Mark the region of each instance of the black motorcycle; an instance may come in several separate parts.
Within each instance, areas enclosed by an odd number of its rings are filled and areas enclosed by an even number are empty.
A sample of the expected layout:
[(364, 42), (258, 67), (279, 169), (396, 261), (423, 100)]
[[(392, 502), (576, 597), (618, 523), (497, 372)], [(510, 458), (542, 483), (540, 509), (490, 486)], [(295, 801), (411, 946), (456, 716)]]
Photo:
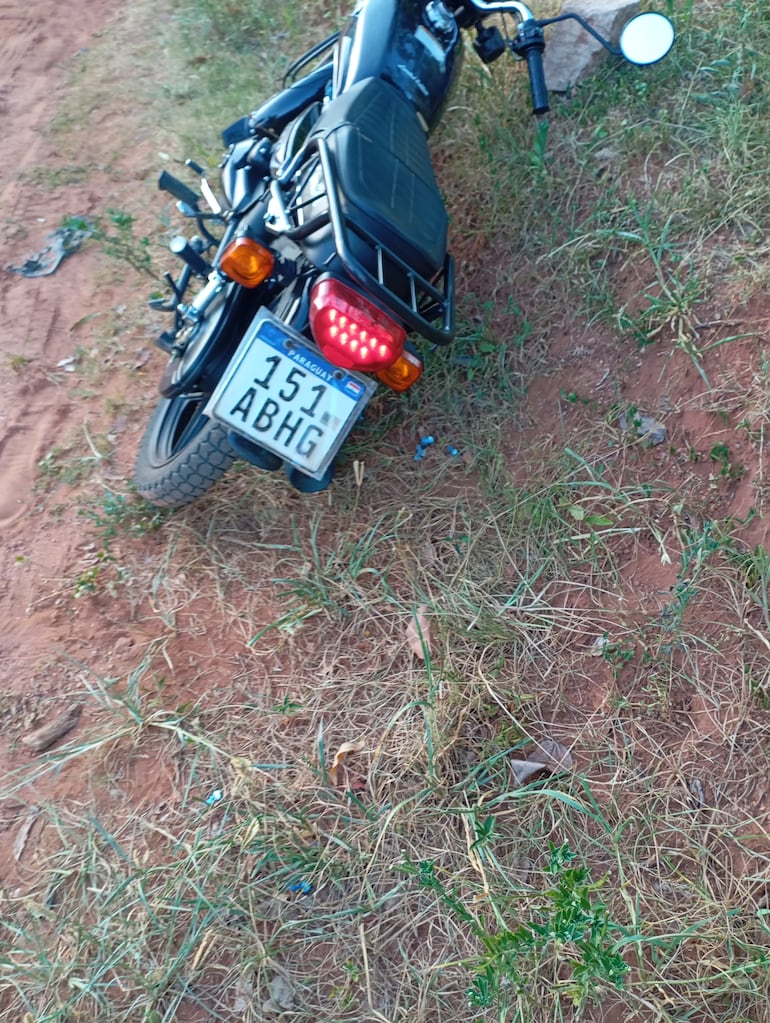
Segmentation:
[[(426, 137), (439, 120), (462, 62), (461, 30), (473, 31), (475, 50), (486, 64), (508, 51), (527, 62), (535, 114), (549, 110), (543, 69), (544, 27), (573, 18), (612, 52), (641, 65), (661, 60), (674, 41), (673, 26), (662, 14), (637, 15), (624, 27), (617, 50), (574, 13), (539, 21), (519, 0), (359, 0), (346, 28), (318, 44), (290, 67), (283, 91), (225, 131), (220, 201), (199, 166), (187, 163), (201, 178), (200, 195), (165, 171), (158, 184), (177, 199), (180, 211), (197, 223), (195, 237), (174, 237), (169, 248), (185, 263), (177, 280), (165, 274), (172, 295), (151, 304), (174, 315), (173, 329), (162, 333), (157, 344), (170, 355), (160, 385), (161, 397), (140, 446), (135, 473), (137, 490), (154, 504), (179, 507), (205, 493), (239, 456), (265, 471), (285, 469), (291, 484), (305, 492), (323, 490), (332, 479), (335, 456), (379, 384), (403, 392), (419, 379), (424, 364), (408, 338), (411, 333), (443, 346), (454, 334), (454, 272), (447, 246), (447, 215), (432, 169)], [(511, 34), (504, 34), (505, 18), (488, 23), (492, 14), (513, 18)]]

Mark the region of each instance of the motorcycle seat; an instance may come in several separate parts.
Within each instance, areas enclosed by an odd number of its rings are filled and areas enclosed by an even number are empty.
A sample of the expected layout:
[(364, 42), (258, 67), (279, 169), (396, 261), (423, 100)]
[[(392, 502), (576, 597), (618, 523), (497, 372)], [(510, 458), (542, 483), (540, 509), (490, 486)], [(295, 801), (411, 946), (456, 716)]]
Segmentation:
[(448, 220), (443, 200), (434, 177), (427, 140), (413, 107), (388, 82), (370, 77), (358, 83), (329, 103), (314, 126), (311, 137), (323, 137), (332, 156), (343, 213), (352, 221), (369, 232), (382, 244), (393, 250), (421, 274), (431, 277), (445, 264)]

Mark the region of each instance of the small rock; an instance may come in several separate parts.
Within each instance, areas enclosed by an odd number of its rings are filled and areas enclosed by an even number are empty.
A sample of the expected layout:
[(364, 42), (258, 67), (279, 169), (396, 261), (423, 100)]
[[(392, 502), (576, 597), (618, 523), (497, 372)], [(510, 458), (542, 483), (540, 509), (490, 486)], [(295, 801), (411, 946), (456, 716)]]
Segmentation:
[(665, 442), (667, 437), (667, 431), (665, 426), (653, 417), (635, 414), (630, 421), (627, 415), (623, 414), (620, 418), (619, 423), (621, 429), (626, 430), (633, 426), (638, 437), (650, 446), (655, 446)]
[(121, 636), (115, 642), (113, 648), (113, 653), (117, 656), (124, 656), (134, 647), (134, 641), (131, 637), (125, 636)]
[[(546, 80), (549, 91), (565, 92), (585, 77), (608, 56), (608, 51), (575, 21), (571, 19), (553, 26), (543, 59)], [(565, 0), (561, 13), (577, 13), (612, 44), (616, 46), (621, 31), (628, 20), (639, 11), (638, 0)]]

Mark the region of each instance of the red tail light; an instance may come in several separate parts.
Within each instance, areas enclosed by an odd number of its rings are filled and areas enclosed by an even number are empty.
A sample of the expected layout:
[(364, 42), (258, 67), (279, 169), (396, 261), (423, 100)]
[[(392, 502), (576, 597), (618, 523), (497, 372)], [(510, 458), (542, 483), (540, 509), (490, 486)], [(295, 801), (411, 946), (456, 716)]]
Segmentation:
[(392, 365), (401, 354), (406, 336), (406, 331), (370, 301), (348, 286), (332, 278), (327, 278), (315, 285), (311, 294), (310, 323), (313, 336), (323, 354), (334, 364), (344, 368), (375, 371)]

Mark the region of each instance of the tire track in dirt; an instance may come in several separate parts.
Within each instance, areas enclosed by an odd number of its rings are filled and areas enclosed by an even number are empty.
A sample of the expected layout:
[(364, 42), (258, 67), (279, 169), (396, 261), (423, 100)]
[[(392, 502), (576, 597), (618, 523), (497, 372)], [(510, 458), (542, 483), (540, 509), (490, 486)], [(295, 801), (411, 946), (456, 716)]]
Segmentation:
[[(0, 414), (0, 530), (6, 533), (13, 522), (24, 514), (32, 498), (36, 467), (44, 456), (66, 432), (72, 406), (64, 389), (56, 385), (51, 375), (67, 332), (62, 326), (58, 304), (52, 305), (44, 294), (46, 281), (23, 280), (24, 287), (15, 289), (12, 285), (0, 293), (0, 322), (3, 326), (2, 350), (6, 360), (6, 374), (0, 389), (4, 401)], [(33, 307), (31, 315), (27, 307), (31, 300)]]
[(47, 144), (40, 131), (55, 112), (57, 95), (64, 78), (63, 63), (86, 45), (97, 28), (102, 25), (117, 6), (112, 0), (96, 0), (92, 3), (75, 0), (71, 3), (57, 5), (49, 0), (35, 0), (33, 4), (10, 0), (0, 12), (0, 66), (3, 70), (0, 88), (0, 130), (3, 140), (4, 159), (0, 167), (0, 209), (5, 219), (10, 214), (27, 215), (28, 191), (19, 174), (46, 156)]
[[(9, 0), (0, 11), (0, 136), (3, 140), (3, 160), (0, 164), (0, 237), (4, 247), (0, 262), (0, 581), (0, 684), (3, 691), (24, 689), (45, 660), (44, 652), (64, 639), (66, 633), (46, 616), (28, 610), (65, 575), (83, 535), (73, 524), (32, 513), (38, 496), (33, 492), (38, 463), (50, 450), (75, 434), (87, 415), (87, 403), (73, 400), (70, 390), (74, 379), (56, 367), (59, 360), (72, 355), (79, 341), (72, 329), (88, 312), (103, 310), (110, 298), (98, 295), (94, 281), (98, 255), (86, 250), (66, 259), (52, 276), (28, 279), (6, 269), (45, 247), (47, 235), (59, 225), (64, 214), (86, 212), (99, 202), (88, 185), (59, 187), (37, 169), (57, 168), (62, 161), (46, 128), (57, 113), (69, 60), (88, 47), (95, 33), (119, 10), (116, 0), (75, 0), (65, 5), (52, 0)], [(84, 121), (92, 116), (89, 110), (82, 111)]]
[(32, 500), (31, 489), (38, 461), (68, 430), (74, 411), (64, 384), (57, 386), (52, 376), (58, 361), (72, 353), (73, 339), (67, 325), (77, 322), (93, 291), (83, 273), (85, 259), (79, 254), (71, 266), (65, 261), (53, 277), (27, 279), (7, 271), (8, 264), (19, 264), (32, 252), (42, 250), (47, 235), (56, 227), (65, 211), (55, 205), (58, 195), (35, 183), (34, 170), (50, 163), (56, 156), (43, 130), (56, 113), (59, 93), (64, 82), (66, 61), (87, 45), (93, 34), (118, 6), (113, 0), (60, 5), (50, 0), (38, 0), (33, 4), (11, 0), (0, 13), (0, 127), (4, 158), (0, 166), (0, 235), (4, 240), (0, 286), (0, 388), (0, 530), (7, 538), (11, 525), (22, 519)]

